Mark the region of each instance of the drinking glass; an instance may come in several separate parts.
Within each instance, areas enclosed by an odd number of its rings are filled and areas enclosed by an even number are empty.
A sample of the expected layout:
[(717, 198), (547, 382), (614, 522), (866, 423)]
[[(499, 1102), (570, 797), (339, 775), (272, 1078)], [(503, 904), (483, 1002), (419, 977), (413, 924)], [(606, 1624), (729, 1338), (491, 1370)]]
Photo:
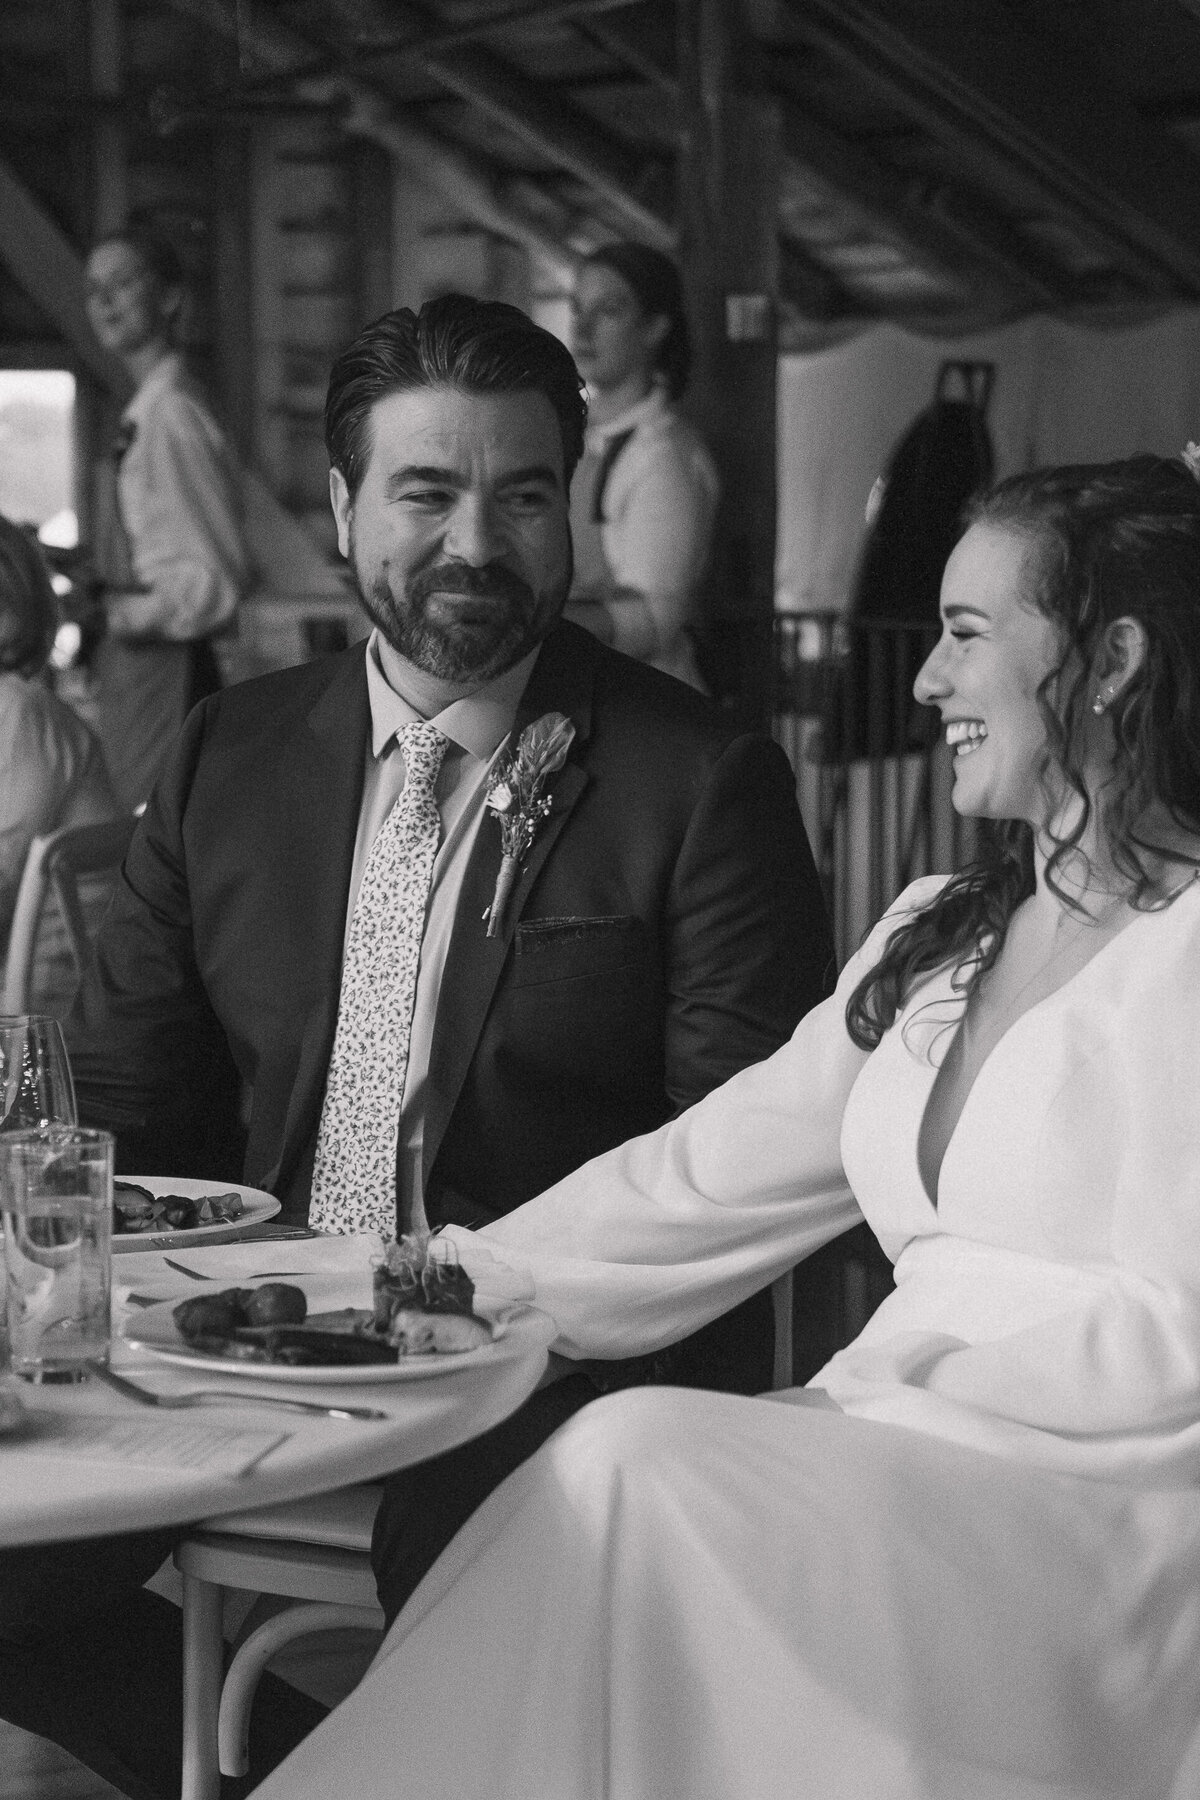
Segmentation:
[(7, 1316), (12, 1372), (31, 1380), (83, 1378), (88, 1360), (108, 1361), (111, 1326), (111, 1241), (113, 1138), (109, 1132), (56, 1125), (0, 1134), (0, 1198), (6, 1242)]
[(61, 1029), (57, 1019), (42, 1015), (0, 1015), (0, 1133), (58, 1124), (74, 1126), (78, 1121), (72, 1075)]
[[(53, 1016), (27, 1015), (0, 1015), (0, 1134), (53, 1124), (76, 1125), (77, 1117), (73, 1080), (61, 1029)], [(0, 1297), (0, 1375), (10, 1366), (5, 1305)], [(0, 1280), (4, 1269), (4, 1240), (0, 1229)]]

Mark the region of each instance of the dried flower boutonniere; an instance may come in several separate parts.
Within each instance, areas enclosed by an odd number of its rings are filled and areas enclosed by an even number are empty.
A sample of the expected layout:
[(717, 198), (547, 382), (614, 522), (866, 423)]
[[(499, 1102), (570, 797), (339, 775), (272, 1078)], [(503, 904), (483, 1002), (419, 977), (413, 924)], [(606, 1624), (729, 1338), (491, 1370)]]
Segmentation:
[(496, 935), (502, 924), (505, 908), (523, 861), (543, 820), (551, 810), (552, 796), (543, 792), (547, 780), (563, 766), (576, 729), (568, 717), (556, 712), (543, 715), (522, 731), (513, 755), (492, 774), (485, 802), (500, 823), (502, 838), (502, 858), (492, 902), (484, 915), (488, 937)]

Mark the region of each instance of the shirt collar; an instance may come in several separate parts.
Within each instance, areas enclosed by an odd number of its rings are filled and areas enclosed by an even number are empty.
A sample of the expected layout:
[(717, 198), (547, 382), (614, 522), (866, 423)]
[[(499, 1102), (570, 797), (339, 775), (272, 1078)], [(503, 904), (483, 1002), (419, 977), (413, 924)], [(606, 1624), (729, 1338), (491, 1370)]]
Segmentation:
[(166, 388), (179, 385), (184, 379), (184, 368), (181, 354), (172, 351), (163, 356), (148, 373), (123, 410), (122, 417), (126, 419), (136, 419), (145, 412), (159, 394)]
[(655, 385), (650, 393), (615, 417), (604, 422), (589, 424), (586, 431), (586, 446), (594, 453), (602, 452), (608, 442), (616, 435), (630, 431), (661, 416), (668, 408), (669, 404), (664, 387)]
[[(489, 761), (513, 727), (517, 709), (539, 651), (538, 645), (516, 664), (464, 698), (455, 701), (429, 720), (446, 738), (480, 761)], [(372, 754), (379, 759), (403, 727), (423, 717), (386, 679), (379, 657), (379, 632), (373, 629), (366, 644), (366, 673), (372, 732)]]

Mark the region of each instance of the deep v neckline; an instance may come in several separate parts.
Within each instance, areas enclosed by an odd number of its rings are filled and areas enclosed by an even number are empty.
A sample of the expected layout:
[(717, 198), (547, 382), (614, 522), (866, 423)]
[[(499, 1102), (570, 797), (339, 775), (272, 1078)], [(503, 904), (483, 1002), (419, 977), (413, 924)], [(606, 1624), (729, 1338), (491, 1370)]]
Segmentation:
[[(923, 1149), (937, 1120), (936, 1106), (944, 1070), (950, 1073), (953, 1059), (960, 1054), (967, 1014), (966, 1003), (955, 1025), (944, 1057), (936, 1069), (921, 1112), (916, 1145), (917, 1174), (926, 1202), (936, 1212), (939, 1208), (940, 1176), (964, 1117), (982, 1079), (996, 1055), (1018, 1029), (1044, 1007), (1084, 978), (1128, 932), (1164, 911), (1172, 910), (1177, 901), (1166, 908), (1137, 912), (1122, 927), (1106, 939), (1086, 962), (1012, 1018), (983, 1056), (947, 1130), (941, 1132), (941, 1154), (934, 1169), (926, 1166), (929, 1160)], [(934, 980), (950, 981), (956, 970), (943, 970)], [(917, 1015), (906, 1007), (906, 1025)], [(1176, 900), (1183, 900), (1192, 889), (1191, 884)], [(919, 1006), (931, 1003), (912, 996)]]

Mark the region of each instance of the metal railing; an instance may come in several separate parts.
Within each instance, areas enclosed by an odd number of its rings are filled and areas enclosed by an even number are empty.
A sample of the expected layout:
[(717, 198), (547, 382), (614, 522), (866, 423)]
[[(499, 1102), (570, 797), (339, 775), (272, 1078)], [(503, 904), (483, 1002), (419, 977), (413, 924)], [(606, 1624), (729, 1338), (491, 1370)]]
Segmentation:
[(773, 733), (788, 753), (796, 774), (798, 798), (829, 905), (840, 967), (893, 898), (916, 876), (957, 868), (973, 853), (973, 823), (960, 819), (951, 806), (951, 766), (935, 710), (918, 705), (912, 694), (913, 680), (939, 634), (936, 624), (846, 618), (830, 613), (789, 613), (776, 616)]

